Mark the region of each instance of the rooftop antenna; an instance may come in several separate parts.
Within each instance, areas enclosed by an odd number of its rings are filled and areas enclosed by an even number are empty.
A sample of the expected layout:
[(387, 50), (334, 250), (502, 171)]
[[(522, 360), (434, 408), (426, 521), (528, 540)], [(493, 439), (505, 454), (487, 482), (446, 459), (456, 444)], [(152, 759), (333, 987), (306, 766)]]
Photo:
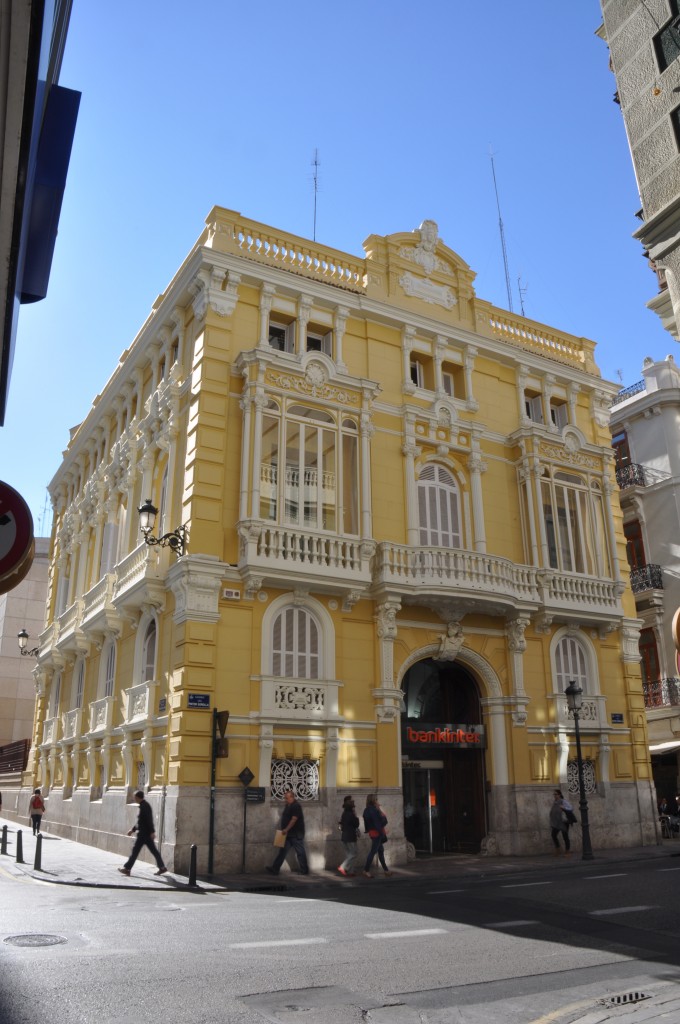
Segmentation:
[(45, 536), (45, 528), (50, 500), (48, 491), (46, 489), (43, 508), (40, 517), (38, 529), (38, 535), (41, 537)]
[(314, 207), (313, 220), (313, 241), (316, 241), (317, 202), (317, 198), (319, 189), (319, 168), (320, 164), (319, 157), (319, 151), (315, 147), (312, 163), (314, 169), (313, 174)]
[(522, 286), (521, 279), (521, 274), (517, 280), (517, 284), (519, 296), (521, 313), (523, 317), (526, 315), (524, 305), (524, 297), (528, 289), (528, 285)]
[(508, 306), (510, 312), (514, 312), (512, 300), (507, 253), (504, 230), (500, 207), (496, 177), (493, 151), (490, 146), (490, 156), (495, 193), (499, 219), (499, 228), (505, 276)]

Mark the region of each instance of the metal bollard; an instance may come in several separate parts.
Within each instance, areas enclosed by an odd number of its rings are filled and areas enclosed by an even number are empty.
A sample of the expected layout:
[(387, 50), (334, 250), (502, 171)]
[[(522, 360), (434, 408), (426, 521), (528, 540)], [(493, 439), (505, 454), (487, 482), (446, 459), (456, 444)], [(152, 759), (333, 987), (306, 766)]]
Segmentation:
[(22, 831), (18, 829), (16, 839), (16, 863), (25, 863), (23, 856), (23, 848)]
[(37, 871), (42, 871), (41, 864), (41, 855), (42, 839), (42, 835), (39, 833), (37, 837), (35, 853), (33, 869)]
[(7, 825), (2, 825), (2, 833), (0, 841), (0, 854), (5, 855), (7, 854), (7, 839), (8, 829)]
[(191, 848), (190, 871), (188, 884), (192, 887), (196, 887), (197, 863), (197, 848), (196, 844), (192, 844)]

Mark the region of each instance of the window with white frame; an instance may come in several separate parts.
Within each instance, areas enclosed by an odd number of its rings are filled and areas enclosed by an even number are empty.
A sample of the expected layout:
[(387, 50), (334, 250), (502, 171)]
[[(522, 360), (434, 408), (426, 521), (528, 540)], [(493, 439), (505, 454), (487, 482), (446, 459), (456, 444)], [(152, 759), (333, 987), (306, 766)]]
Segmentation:
[(410, 374), (411, 382), (419, 388), (425, 388), (425, 376), (423, 363), (417, 359), (411, 359), (410, 364)]
[(116, 660), (116, 649), (114, 641), (110, 641), (106, 649), (105, 654), (104, 689), (104, 698), (112, 697), (114, 691)]
[(270, 319), (268, 331), (268, 342), (269, 346), (278, 351), (292, 353), (295, 351), (295, 321), (287, 322)]
[(611, 578), (611, 565), (605, 525), (603, 499), (599, 484), (595, 482), (590, 485), (581, 475), (557, 471), (552, 474), (545, 469), (541, 483), (541, 493), (549, 566), (564, 571)]
[(307, 329), (306, 342), (306, 349), (308, 352), (313, 351), (321, 352), (332, 358), (332, 331), (327, 331), (323, 328), (309, 325)]
[(156, 623), (153, 619), (147, 624), (142, 647), (141, 672), (141, 677), (140, 682), (145, 682), (154, 680), (155, 676), (157, 632)]
[(571, 681), (575, 682), (582, 690), (584, 695), (588, 693), (587, 655), (585, 649), (578, 638), (569, 635), (561, 637), (555, 648), (555, 683), (557, 692), (563, 693)]
[(253, 512), (264, 520), (335, 533), (357, 535), (359, 530), (359, 460), (358, 427), (356, 420), (350, 417), (339, 417), (336, 413), (293, 403), (283, 407), (270, 399), (262, 418), (262, 435), (260, 473), (260, 508)]
[(316, 619), (308, 609), (291, 605), (283, 608), (274, 620), (272, 630), (272, 675), (297, 679), (318, 679), (321, 662), (320, 651), (320, 628)]
[(569, 421), (568, 414), (568, 406), (566, 402), (553, 399), (550, 403), (550, 415), (552, 424), (559, 429), (567, 426)]
[(461, 547), (461, 525), (459, 491), (453, 475), (445, 468), (437, 464), (431, 464), (424, 467), (418, 479), (418, 495), (420, 542), (421, 546)]
[(526, 390), (524, 394), (525, 409), (526, 417), (533, 422), (540, 424), (544, 423), (543, 413), (542, 396), (538, 393)]

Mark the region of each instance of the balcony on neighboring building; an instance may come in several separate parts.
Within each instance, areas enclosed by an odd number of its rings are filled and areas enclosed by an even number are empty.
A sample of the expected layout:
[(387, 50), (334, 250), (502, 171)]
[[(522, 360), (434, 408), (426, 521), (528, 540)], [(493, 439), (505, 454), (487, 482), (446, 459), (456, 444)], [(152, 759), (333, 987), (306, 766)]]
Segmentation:
[(630, 578), (631, 588), (634, 594), (638, 594), (650, 590), (658, 590), (663, 589), (663, 573), (660, 565), (650, 563), (644, 566), (632, 569), (630, 573)]
[(618, 392), (611, 402), (612, 407), (639, 393), (646, 391), (646, 382), (644, 379), (625, 388)]
[(643, 682), (644, 701), (646, 709), (651, 709), (665, 707), (680, 707), (680, 678), (665, 678), (656, 680)]
[(616, 468), (615, 474), (617, 483), (620, 489), (636, 486), (644, 487), (646, 483), (644, 469), (642, 465), (634, 463), (630, 463)]

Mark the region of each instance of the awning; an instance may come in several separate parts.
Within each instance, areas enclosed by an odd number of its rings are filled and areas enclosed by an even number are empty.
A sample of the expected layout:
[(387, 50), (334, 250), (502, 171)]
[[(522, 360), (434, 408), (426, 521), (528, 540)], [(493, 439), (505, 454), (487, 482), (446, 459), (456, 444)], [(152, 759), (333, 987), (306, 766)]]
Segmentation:
[(649, 749), (651, 753), (663, 753), (668, 752), (674, 749), (680, 748), (680, 740), (675, 741), (670, 741), (662, 743), (650, 745)]

